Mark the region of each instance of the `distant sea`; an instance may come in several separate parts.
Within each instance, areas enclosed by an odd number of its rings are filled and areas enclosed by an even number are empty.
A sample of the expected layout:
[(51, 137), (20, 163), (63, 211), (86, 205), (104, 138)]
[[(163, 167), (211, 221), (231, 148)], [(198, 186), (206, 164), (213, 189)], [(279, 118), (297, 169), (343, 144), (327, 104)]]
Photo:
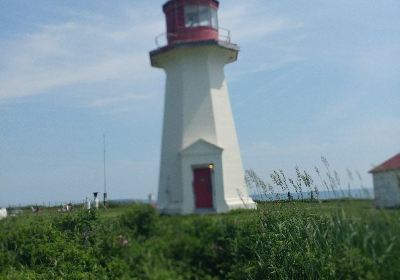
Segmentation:
[[(373, 189), (367, 188), (369, 189), (361, 189), (339, 190), (334, 191), (336, 192), (330, 191), (320, 191), (318, 194), (318, 198), (321, 200), (344, 199), (346, 198), (359, 199), (374, 199), (374, 194)], [(254, 199), (252, 200), (263, 201), (288, 200), (288, 193), (279, 193), (273, 194), (269, 193), (265, 194), (259, 193), (261, 194), (253, 194), (250, 196)], [(295, 193), (297, 192), (290, 192), (292, 198), (298, 200), (302, 199), (311, 199), (311, 193), (309, 192)], [(314, 198), (317, 198), (315, 193), (313, 193)]]
[[(344, 198), (361, 199), (374, 199), (373, 189), (351, 189), (349, 190), (338, 190), (334, 192), (332, 191), (320, 191), (318, 197), (321, 200), (346, 199)], [(262, 201), (288, 200), (288, 193), (282, 193), (272, 194), (252, 194), (251, 196), (253, 200)], [(148, 203), (148, 200), (142, 199), (117, 199), (113, 200), (110, 200), (110, 202), (119, 204), (142, 203)], [(311, 192), (302, 192), (303, 199), (311, 199)], [(293, 199), (301, 200), (301, 194), (295, 192), (293, 193), (291, 192)], [(317, 198), (314, 192), (314, 198)], [(152, 201), (155, 203), (157, 201)]]
[[(373, 189), (367, 188), (369, 189), (362, 189), (338, 190), (334, 192), (330, 191), (320, 191), (318, 198), (321, 200), (344, 199), (344, 198), (363, 199), (374, 199), (374, 194)], [(261, 201), (265, 201), (288, 200), (288, 194), (286, 193), (267, 194), (255, 193), (250, 196), (254, 199), (253, 200)], [(149, 201), (145, 199), (113, 199), (108, 201), (111, 203), (122, 204), (143, 203), (147, 204)], [(6, 208), (17, 208), (26, 207), (32, 205), (37, 205), (45, 207), (49, 207), (60, 206), (64, 204), (63, 202), (55, 203), (57, 202), (52, 202), (40, 204), (10, 205)], [(300, 200), (301, 198), (301, 193), (291, 192), (293, 199)], [(302, 192), (303, 199), (311, 199), (311, 195), (310, 192)], [(83, 203), (81, 202), (72, 202), (72, 204), (78, 205)], [(157, 201), (153, 199), (152, 203), (157, 203)], [(315, 192), (313, 197), (316, 198)]]
[(124, 204), (141, 203), (148, 203), (148, 200), (144, 199), (113, 199), (108, 201), (111, 203), (120, 204)]

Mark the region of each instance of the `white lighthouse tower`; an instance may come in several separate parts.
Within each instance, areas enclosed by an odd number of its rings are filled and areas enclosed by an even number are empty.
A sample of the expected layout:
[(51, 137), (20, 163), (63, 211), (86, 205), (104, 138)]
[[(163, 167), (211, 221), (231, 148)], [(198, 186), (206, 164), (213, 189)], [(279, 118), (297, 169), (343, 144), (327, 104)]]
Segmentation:
[(162, 212), (172, 214), (183, 214), (209, 212), (224, 212), (238, 208), (254, 208), (255, 204), (249, 196), (245, 183), (244, 174), (237, 137), (229, 99), (227, 85), (224, 73), (224, 66), (237, 60), (239, 47), (231, 43), (229, 36), (220, 39), (217, 14), (219, 2), (215, 0), (170, 0), (162, 6), (166, 16), (167, 34), (167, 45), (150, 52), (151, 66), (164, 69), (166, 76), (166, 86), (162, 146), (158, 198), (158, 206)]

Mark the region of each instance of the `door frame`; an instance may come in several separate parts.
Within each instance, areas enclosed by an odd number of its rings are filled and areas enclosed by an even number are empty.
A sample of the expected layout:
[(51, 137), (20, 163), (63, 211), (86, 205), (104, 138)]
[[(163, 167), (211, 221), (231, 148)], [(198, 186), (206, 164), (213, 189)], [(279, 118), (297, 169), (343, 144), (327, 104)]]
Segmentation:
[[(205, 211), (214, 211), (215, 209), (215, 187), (214, 177), (215, 163), (209, 163), (205, 164), (197, 164), (191, 165), (192, 177), (193, 202), (194, 208), (196, 211), (200, 210), (200, 211), (204, 210)], [(212, 202), (212, 207), (210, 208), (197, 208), (196, 205), (196, 198), (194, 180), (194, 173), (195, 169), (203, 169), (206, 168), (210, 170), (210, 178)], [(214, 168), (212, 168), (208, 167), (212, 164)]]

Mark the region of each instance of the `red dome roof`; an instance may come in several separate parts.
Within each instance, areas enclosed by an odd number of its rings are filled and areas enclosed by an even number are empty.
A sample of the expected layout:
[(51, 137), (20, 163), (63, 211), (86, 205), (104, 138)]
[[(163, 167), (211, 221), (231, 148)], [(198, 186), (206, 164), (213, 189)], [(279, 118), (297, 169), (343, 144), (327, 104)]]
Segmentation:
[(171, 5), (200, 5), (210, 5), (216, 8), (218, 8), (219, 4), (219, 1), (215, 0), (169, 0), (163, 5), (163, 9), (164, 11)]

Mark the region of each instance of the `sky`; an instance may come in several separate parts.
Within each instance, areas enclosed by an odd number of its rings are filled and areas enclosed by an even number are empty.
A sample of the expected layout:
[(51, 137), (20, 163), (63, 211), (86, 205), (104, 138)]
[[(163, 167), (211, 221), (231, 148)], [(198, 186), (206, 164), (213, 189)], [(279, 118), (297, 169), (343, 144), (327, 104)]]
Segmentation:
[[(107, 185), (110, 198), (146, 198), (149, 193), (157, 194), (165, 78), (163, 71), (150, 67), (148, 52), (157, 48), (153, 39), (165, 31), (161, 0), (134, 1), (130, 0), (106, 1), (54, 0), (0, 0), (0, 205), (69, 201), (78, 201), (103, 188), (103, 133), (107, 137)], [(337, 170), (346, 181), (345, 170), (359, 171), (367, 188), (373, 186), (369, 169), (400, 152), (400, 1), (396, 0), (295, 0), (220, 0), (219, 25), (231, 30), (231, 39), (241, 47), (238, 62), (226, 66), (226, 75), (245, 170), (252, 169), (268, 182), (271, 171), (281, 169), (291, 175), (296, 165), (312, 173), (314, 166), (322, 166), (321, 156), (327, 157), (331, 168)]]

